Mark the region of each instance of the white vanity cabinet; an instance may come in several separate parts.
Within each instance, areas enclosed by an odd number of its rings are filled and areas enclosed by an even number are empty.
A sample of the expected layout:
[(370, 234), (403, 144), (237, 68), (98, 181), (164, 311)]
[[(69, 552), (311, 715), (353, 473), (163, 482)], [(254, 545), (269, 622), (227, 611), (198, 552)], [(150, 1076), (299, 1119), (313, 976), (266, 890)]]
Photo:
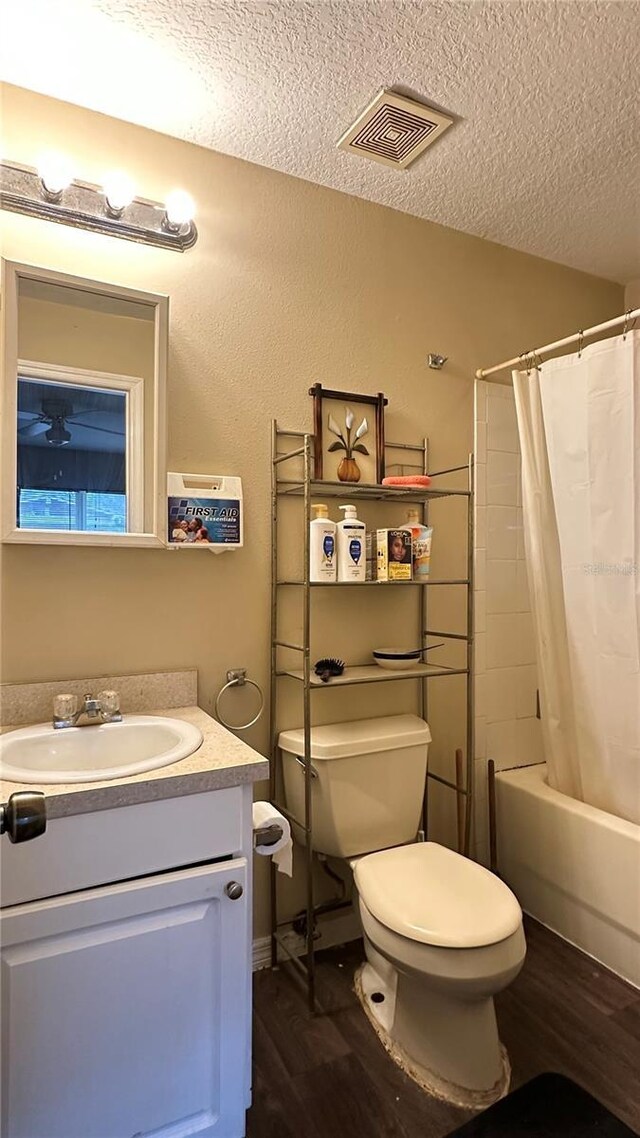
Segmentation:
[(26, 844), (2, 847), (2, 874), (11, 902), (1, 913), (2, 1009), (2, 1138), (242, 1138), (250, 1092), (251, 877), (251, 785), (51, 820), (44, 836)]

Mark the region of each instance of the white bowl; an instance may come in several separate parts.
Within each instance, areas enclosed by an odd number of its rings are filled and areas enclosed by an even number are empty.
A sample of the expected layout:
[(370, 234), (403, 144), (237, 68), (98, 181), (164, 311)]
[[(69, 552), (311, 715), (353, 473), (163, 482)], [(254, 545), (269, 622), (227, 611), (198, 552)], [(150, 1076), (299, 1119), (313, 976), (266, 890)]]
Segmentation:
[(399, 671), (408, 670), (415, 667), (421, 663), (422, 655), (419, 650), (413, 650), (409, 651), (393, 648), (382, 648), (373, 650), (373, 657), (376, 664), (388, 670)]

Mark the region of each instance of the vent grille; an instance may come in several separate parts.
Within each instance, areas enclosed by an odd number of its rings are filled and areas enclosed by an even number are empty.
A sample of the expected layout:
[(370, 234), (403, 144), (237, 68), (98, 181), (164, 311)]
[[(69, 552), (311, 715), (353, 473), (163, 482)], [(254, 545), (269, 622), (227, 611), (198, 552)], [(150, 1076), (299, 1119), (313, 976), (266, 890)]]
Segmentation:
[(370, 158), (386, 165), (404, 170), (438, 137), (452, 124), (452, 119), (433, 108), (409, 98), (383, 89), (339, 140), (338, 147)]

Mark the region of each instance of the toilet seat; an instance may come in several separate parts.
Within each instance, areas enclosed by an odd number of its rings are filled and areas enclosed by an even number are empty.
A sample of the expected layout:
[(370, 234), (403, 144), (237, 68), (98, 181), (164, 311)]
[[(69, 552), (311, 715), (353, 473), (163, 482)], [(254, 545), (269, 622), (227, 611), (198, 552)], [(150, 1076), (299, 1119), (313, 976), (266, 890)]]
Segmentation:
[(480, 993), (491, 993), (518, 974), (525, 957), (526, 945), (522, 923), (507, 939), (492, 944), (459, 948), (432, 945), (409, 938), (389, 929), (374, 917), (360, 896), (359, 911), (365, 938), (386, 961), (399, 973), (418, 975), (432, 987), (448, 987), (460, 996), (476, 996)]
[(354, 866), (355, 882), (362, 901), (375, 919), (392, 932), (416, 942), (447, 948), (476, 948), (497, 943), (515, 934), (522, 924), (522, 911), (514, 895), (506, 885), (482, 866), (436, 843), (426, 842), (392, 848), (364, 856)]

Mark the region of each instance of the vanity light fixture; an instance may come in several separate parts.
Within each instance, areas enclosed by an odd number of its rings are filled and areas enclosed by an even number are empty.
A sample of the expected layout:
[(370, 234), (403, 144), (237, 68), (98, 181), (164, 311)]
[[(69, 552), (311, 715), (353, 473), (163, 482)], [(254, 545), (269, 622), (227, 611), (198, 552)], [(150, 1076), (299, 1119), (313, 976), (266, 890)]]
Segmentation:
[(49, 151), (44, 153), (40, 158), (38, 164), (38, 171), (45, 200), (51, 203), (57, 203), (61, 201), (63, 191), (70, 185), (73, 179), (73, 170), (70, 160), (63, 154)]
[(114, 171), (105, 176), (102, 187), (75, 179), (70, 160), (61, 154), (50, 152), (43, 156), (36, 169), (11, 161), (0, 161), (0, 208), (34, 217), (180, 252), (192, 247), (199, 236), (193, 220), (195, 208), (192, 198), (182, 189), (169, 194), (165, 204), (135, 196), (135, 185), (129, 175), (122, 171)]
[(191, 196), (183, 190), (171, 191), (167, 198), (164, 225), (169, 232), (179, 232), (182, 227), (189, 224), (193, 219), (195, 212), (195, 205)]
[(124, 171), (113, 171), (105, 176), (103, 187), (106, 211), (110, 218), (121, 218), (124, 211), (133, 201), (135, 197), (135, 186), (133, 181)]

